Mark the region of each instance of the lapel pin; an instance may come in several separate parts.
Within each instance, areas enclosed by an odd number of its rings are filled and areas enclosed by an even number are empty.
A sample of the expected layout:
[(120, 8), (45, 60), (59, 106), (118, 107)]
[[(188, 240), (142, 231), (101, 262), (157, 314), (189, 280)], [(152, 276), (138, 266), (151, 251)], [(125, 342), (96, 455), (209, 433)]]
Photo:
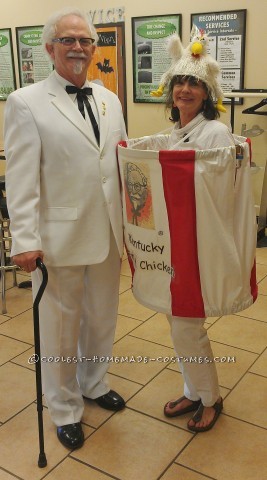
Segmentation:
[(105, 102), (102, 101), (102, 115), (104, 116), (106, 112), (106, 106)]

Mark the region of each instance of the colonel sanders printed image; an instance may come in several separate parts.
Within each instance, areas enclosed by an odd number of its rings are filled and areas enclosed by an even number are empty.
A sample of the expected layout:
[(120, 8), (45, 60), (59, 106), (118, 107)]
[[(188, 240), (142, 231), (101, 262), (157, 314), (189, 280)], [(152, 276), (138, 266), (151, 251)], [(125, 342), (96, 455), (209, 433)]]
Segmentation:
[[(128, 205), (130, 201), (130, 208), (127, 209), (127, 214), (128, 222), (138, 226), (142, 226), (146, 228), (154, 228), (154, 225), (152, 209), (152, 203), (148, 175), (144, 173), (145, 166), (141, 165), (143, 170), (138, 166), (136, 164), (127, 162), (125, 165), (124, 176), (125, 180), (125, 184), (128, 200)], [(127, 197), (126, 199), (126, 206), (127, 204)]]

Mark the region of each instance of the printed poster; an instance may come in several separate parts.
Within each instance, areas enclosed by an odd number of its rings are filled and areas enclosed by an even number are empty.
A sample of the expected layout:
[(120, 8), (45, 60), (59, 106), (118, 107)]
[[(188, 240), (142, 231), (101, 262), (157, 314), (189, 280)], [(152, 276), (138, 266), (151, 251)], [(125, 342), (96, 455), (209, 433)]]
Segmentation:
[[(220, 81), (223, 92), (230, 92), (233, 90), (239, 90), (244, 88), (244, 67), (245, 45), (246, 23), (246, 10), (232, 10), (228, 11), (196, 14), (191, 14), (191, 25), (195, 24), (199, 29), (203, 29), (208, 34), (209, 44), (209, 52), (218, 62), (221, 68), (221, 76)], [(223, 103), (230, 103), (232, 100), (227, 100)]]
[(102, 27), (97, 29), (97, 31), (99, 38), (93, 59), (88, 70), (88, 79), (92, 81), (97, 81), (117, 95), (118, 93), (118, 80), (117, 57), (117, 36), (116, 27)]
[(53, 65), (49, 60), (44, 51), (42, 45), (42, 34), (43, 26), (34, 26), (32, 27), (16, 27), (17, 43), (19, 67), (19, 74), (21, 87), (40, 81), (48, 77), (53, 69)]
[(181, 15), (163, 15), (165, 16), (145, 17), (138, 17), (132, 18), (133, 63), (133, 70), (134, 98), (134, 102), (140, 102), (161, 103), (165, 101), (162, 97), (155, 97), (151, 96), (151, 91), (156, 90), (159, 86), (162, 75), (168, 70), (171, 64), (171, 59), (163, 53), (166, 49), (165, 44), (167, 38), (175, 33), (181, 36)]
[(12, 44), (12, 38), (11, 29), (1, 29), (0, 32), (0, 100), (6, 100), (9, 94), (16, 89), (16, 83), (14, 69), (14, 62)]

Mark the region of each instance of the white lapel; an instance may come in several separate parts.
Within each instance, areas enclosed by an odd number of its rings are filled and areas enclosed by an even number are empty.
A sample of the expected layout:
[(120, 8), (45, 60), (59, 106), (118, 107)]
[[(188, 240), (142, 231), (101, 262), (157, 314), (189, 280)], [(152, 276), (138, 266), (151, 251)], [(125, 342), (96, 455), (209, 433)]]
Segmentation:
[(100, 86), (92, 82), (90, 85), (93, 89), (93, 94), (96, 105), (98, 111), (99, 119), (100, 142), (100, 150), (102, 150), (105, 144), (107, 136), (110, 116), (109, 106), (104, 94), (105, 90)]
[(48, 88), (48, 92), (51, 97), (51, 102), (61, 113), (63, 115), (92, 143), (98, 148), (99, 148), (96, 141), (93, 130), (88, 127), (82, 116), (74, 103), (70, 99), (68, 94), (57, 80), (53, 72), (47, 79)]

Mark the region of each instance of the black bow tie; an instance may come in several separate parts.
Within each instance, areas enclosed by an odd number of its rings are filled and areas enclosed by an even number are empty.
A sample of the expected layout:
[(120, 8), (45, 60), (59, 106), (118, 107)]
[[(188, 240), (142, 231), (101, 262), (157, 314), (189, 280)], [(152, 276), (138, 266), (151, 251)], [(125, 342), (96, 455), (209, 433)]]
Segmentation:
[(80, 112), (83, 116), (85, 119), (84, 103), (86, 107), (89, 117), (91, 121), (94, 132), (98, 144), (99, 146), (100, 140), (100, 135), (98, 125), (96, 121), (90, 104), (88, 100), (87, 95), (92, 95), (92, 88), (88, 87), (83, 88), (81, 89), (77, 87), (69, 85), (67, 85), (66, 88), (66, 92), (69, 94), (73, 94), (73, 93), (77, 94), (77, 98), (78, 106)]
[(67, 93), (70, 94), (77, 93), (75, 94), (86, 95), (92, 95), (92, 88), (88, 87), (83, 88), (81, 89), (77, 87), (69, 85), (67, 85), (66, 88)]

